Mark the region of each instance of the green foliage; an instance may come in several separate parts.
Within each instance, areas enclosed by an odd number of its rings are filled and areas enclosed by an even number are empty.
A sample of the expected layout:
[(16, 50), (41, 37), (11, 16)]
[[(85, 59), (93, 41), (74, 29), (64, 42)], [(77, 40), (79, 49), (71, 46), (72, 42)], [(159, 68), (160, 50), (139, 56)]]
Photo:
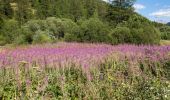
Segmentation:
[(107, 13), (106, 14), (106, 18), (105, 18), (111, 26), (115, 27), (119, 24), (125, 21), (128, 21), (131, 16), (135, 14), (134, 13), (132, 9), (128, 9), (115, 7), (111, 6), (110, 8), (109, 6)]
[(8, 44), (12, 43), (13, 43), (13, 42), (18, 35), (20, 34), (19, 31), (19, 26), (17, 21), (15, 20), (6, 20), (5, 19), (4, 24), (2, 27), (1, 36), (5, 39), (3, 39), (5, 43), (10, 43)]
[(154, 26), (161, 32), (161, 39), (164, 40), (170, 40), (170, 26), (168, 26), (168, 24), (159, 23), (157, 22), (153, 22)]
[(117, 40), (115, 40), (116, 42), (117, 43), (131, 43), (132, 39), (132, 35), (130, 29), (126, 27), (117, 27), (111, 32), (113, 33), (111, 33), (113, 38)]
[(0, 45), (5, 45), (6, 43), (6, 41), (3, 35), (1, 33), (0, 38)]
[(128, 21), (122, 24), (124, 27), (124, 25), (130, 29), (131, 29), (131, 33), (133, 37), (132, 42), (132, 43), (141, 44), (159, 44), (160, 40), (160, 34), (159, 30), (157, 30), (151, 22), (145, 18), (141, 17), (143, 16), (138, 15), (134, 14), (136, 15), (131, 16)]
[(0, 15), (0, 32), (4, 23), (3, 19), (1, 17)]
[(117, 7), (121, 7), (125, 8), (132, 7), (136, 0), (108, 0), (111, 1), (112, 4)]
[(79, 28), (76, 23), (69, 19), (58, 19), (51, 17), (52, 18), (47, 18), (47, 24), (49, 29), (53, 34), (55, 37), (55, 38), (59, 39), (64, 38), (64, 37), (66, 33), (70, 34), (74, 34), (73, 35), (77, 33), (75, 32), (77, 32)]
[[(107, 3), (101, 0), (44, 0), (1, 0), (2, 5), (0, 5), (0, 21), (0, 28), (1, 44), (9, 44), (13, 43), (18, 44), (25, 44), (29, 43), (30, 45), (33, 41), (33, 38), (39, 33), (45, 33), (44, 38), (46, 36), (50, 38), (52, 42), (61, 41), (65, 41), (69, 42), (73, 41), (78, 42), (100, 42), (114, 44), (123, 43), (146, 44), (159, 44), (160, 37), (163, 39), (169, 39), (170, 35), (169, 34), (169, 27), (162, 26), (161, 24), (153, 23), (150, 21), (134, 12), (132, 6), (136, 0), (108, 0), (113, 3)], [(159, 27), (159, 30), (158, 30), (154, 27)], [(2, 19), (5, 19), (4, 24)], [(11, 23), (11, 20), (16, 21)], [(161, 36), (159, 31), (161, 31)]]
[(16, 0), (17, 5), (17, 9), (15, 13), (16, 13), (16, 16), (15, 17), (19, 23), (20, 27), (22, 25), (30, 19), (32, 18), (32, 13), (33, 15), (32, 10), (29, 4), (29, 0)]
[(161, 33), (161, 39), (166, 40), (170, 40), (170, 26), (169, 26), (163, 25), (165, 26), (159, 27), (159, 29)]
[[(33, 40), (33, 36), (39, 33), (40, 31), (40, 34), (43, 30), (43, 34), (48, 34), (48, 37), (50, 37), (54, 43), (56, 41), (65, 39), (65, 41), (76, 41), (75, 38), (73, 37), (76, 37), (76, 36), (79, 31), (79, 27), (76, 23), (69, 19), (61, 19), (53, 17), (50, 17), (45, 20), (33, 20), (26, 23), (23, 27), (23, 29), (29, 31), (29, 33), (27, 32), (29, 34), (24, 34), (27, 36), (25, 37), (31, 38), (28, 40)], [(28, 41), (28, 43), (32, 43), (32, 41)], [(70, 39), (73, 38), (74, 38), (74, 39)], [(72, 37), (70, 37), (71, 35)]]
[(82, 42), (107, 42), (108, 40), (108, 35), (109, 31), (107, 27), (103, 22), (96, 18), (90, 18), (89, 20), (83, 21), (81, 25), (80, 26), (82, 31), (80, 35), (80, 38)]
[(25, 44), (31, 44), (33, 40), (33, 32), (24, 27), (22, 27), (19, 32), (22, 34), (18, 34), (20, 35), (16, 37), (14, 41), (14, 44), (20, 45)]
[(52, 42), (52, 40), (50, 36), (49, 36), (47, 31), (37, 31), (35, 35), (33, 37), (33, 44), (39, 43), (42, 44), (43, 43), (47, 43)]
[[(3, 99), (16, 99), (14, 98), (21, 99), (42, 99), (42, 98), (50, 100), (53, 99), (96, 99), (101, 100), (105, 99), (112, 100), (118, 99), (119, 100), (130, 100), (137, 99), (142, 100), (146, 99), (150, 100), (157, 99), (168, 100), (170, 96), (169, 90), (170, 86), (169, 77), (163, 75), (169, 75), (168, 69), (169, 61), (165, 62), (165, 64), (161, 64), (158, 62), (153, 63), (145, 62), (138, 62), (136, 65), (137, 67), (129, 66), (129, 61), (116, 61), (110, 58), (106, 60), (100, 66), (96, 67), (94, 66), (95, 69), (87, 70), (83, 70), (83, 68), (74, 64), (69, 64), (69, 66), (65, 67), (56, 68), (52, 66), (47, 65), (46, 68), (41, 68), (35, 61), (35, 64), (30, 65), (26, 62), (20, 62), (20, 64), (14, 68), (12, 66), (7, 68), (3, 67), (0, 71), (0, 98)], [(89, 79), (88, 77), (92, 77)]]
[(168, 63), (165, 63), (164, 67), (165, 71), (165, 75), (168, 80), (170, 80), (170, 62), (166, 62)]
[(10, 1), (12, 0), (1, 0), (0, 3), (0, 16), (2, 16), (6, 18), (11, 18), (15, 15), (12, 13), (14, 13), (10, 4)]

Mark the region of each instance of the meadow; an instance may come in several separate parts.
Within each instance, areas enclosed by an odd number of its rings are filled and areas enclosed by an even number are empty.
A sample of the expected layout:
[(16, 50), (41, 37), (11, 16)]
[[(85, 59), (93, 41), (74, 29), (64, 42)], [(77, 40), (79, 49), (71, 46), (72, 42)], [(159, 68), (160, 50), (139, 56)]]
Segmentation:
[(160, 43), (162, 45), (170, 45), (170, 40), (161, 40)]
[(55, 44), (47, 44), (37, 45), (21, 46), (13, 48), (0, 48), (0, 100), (19, 100), (17, 99), (26, 100), (93, 100), (159, 100), (170, 100), (170, 46), (163, 46), (127, 45), (116, 45), (114, 46), (106, 44), (75, 43), (59, 43)]

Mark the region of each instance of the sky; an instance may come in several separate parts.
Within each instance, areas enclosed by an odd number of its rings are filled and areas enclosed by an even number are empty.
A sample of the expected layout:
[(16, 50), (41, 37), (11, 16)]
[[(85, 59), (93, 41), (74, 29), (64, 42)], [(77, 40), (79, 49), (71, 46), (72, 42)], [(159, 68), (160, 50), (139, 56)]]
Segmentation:
[[(135, 2), (134, 7), (136, 9), (135, 11), (148, 18), (153, 21), (162, 22), (160, 23), (165, 23), (170, 22), (170, 0), (136, 0), (136, 4)], [(108, 0), (103, 0), (106, 1)]]
[(165, 23), (170, 22), (170, 0), (136, 0), (138, 1), (134, 4), (134, 8), (136, 9), (135, 11), (148, 18), (153, 21), (155, 21)]

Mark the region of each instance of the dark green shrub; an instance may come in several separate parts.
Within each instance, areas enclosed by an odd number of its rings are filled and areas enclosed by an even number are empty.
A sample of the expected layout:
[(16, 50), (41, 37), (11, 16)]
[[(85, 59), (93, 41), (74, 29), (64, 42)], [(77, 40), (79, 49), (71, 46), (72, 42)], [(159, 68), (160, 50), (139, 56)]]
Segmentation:
[(161, 39), (166, 40), (170, 40), (170, 26), (163, 26), (159, 28), (159, 29), (161, 33)]
[[(49, 17), (51, 18), (47, 18), (46, 22), (48, 26), (48, 29), (56, 39), (60, 39), (65, 38), (66, 33), (74, 36), (75, 37), (76, 37), (76, 33), (80, 32), (79, 31), (79, 28), (77, 24), (70, 19), (58, 19), (54, 17)], [(67, 42), (67, 39), (66, 40)]]
[(131, 32), (133, 36), (133, 42), (131, 43), (142, 44), (159, 44), (160, 38), (159, 31), (156, 29), (152, 27), (149, 26), (147, 27), (136, 29), (132, 29)]
[(115, 39), (116, 43), (130, 43), (132, 40), (132, 35), (130, 29), (126, 27), (117, 27), (112, 31), (111, 35), (112, 34), (113, 39)]
[[(26, 38), (28, 37), (31, 39), (29, 40), (33, 40), (33, 36), (34, 36), (34, 40), (36, 40), (37, 43), (39, 39), (35, 39), (37, 32), (38, 33), (43, 31), (43, 34), (47, 34), (45, 35), (43, 35), (43, 37), (47, 35), (48, 34), (48, 35), (47, 39), (49, 37), (52, 39), (49, 41), (53, 42), (51, 41), (55, 42), (56, 41), (65, 39), (65, 41), (74, 41), (78, 40), (76, 39), (78, 32), (79, 34), (79, 29), (78, 25), (71, 20), (69, 19), (61, 19), (53, 17), (50, 17), (45, 20), (33, 20), (28, 22), (23, 26), (24, 30), (25, 32), (25, 30), (30, 32), (30, 34), (26, 34)], [(32, 43), (30, 42), (32, 41), (28, 41), (28, 43)]]
[(154, 27), (153, 23), (152, 23), (147, 19), (141, 16), (137, 15), (132, 15), (134, 16), (131, 16), (127, 22), (122, 23), (122, 26), (128, 27), (130, 30), (133, 38), (131, 42), (131, 43), (142, 44), (159, 44), (160, 40), (160, 34), (159, 30), (158, 30)]
[(18, 45), (25, 44), (31, 44), (33, 40), (33, 37), (34, 33), (32, 31), (25, 27), (22, 27), (19, 31), (20, 35), (19, 33), (19, 36), (16, 37), (14, 41), (14, 43)]
[(33, 42), (34, 44), (39, 43), (47, 43), (52, 42), (52, 40), (50, 36), (48, 35), (47, 31), (37, 31), (35, 35), (33, 37)]
[(3, 35), (0, 35), (0, 46), (7, 44), (6, 43), (6, 41)]
[(35, 32), (41, 29), (42, 22), (41, 25), (40, 25), (39, 21), (42, 21), (40, 20), (30, 20), (32, 21), (29, 21), (26, 23), (24, 27), (28, 28), (31, 32)]
[(107, 25), (106, 26), (103, 22), (96, 18), (91, 18), (88, 20), (86, 20), (82, 22), (81, 27), (82, 32), (81, 32), (80, 36), (79, 36), (82, 42), (107, 42), (108, 40), (108, 35), (109, 31)]
[(0, 32), (1, 30), (1, 29), (4, 23), (4, 21), (1, 17), (0, 15)]
[(18, 35), (20, 34), (19, 31), (19, 26), (17, 21), (12, 19), (10, 20), (5, 20), (4, 22), (4, 26), (2, 26), (2, 32), (1, 30), (2, 35), (4, 38), (4, 42), (9, 44), (12, 43), (13, 43), (13, 42)]
[(80, 41), (80, 38), (78, 38), (78, 34), (74, 34), (66, 33), (64, 38), (66, 42), (75, 42), (73, 41), (77, 42), (75, 41)]

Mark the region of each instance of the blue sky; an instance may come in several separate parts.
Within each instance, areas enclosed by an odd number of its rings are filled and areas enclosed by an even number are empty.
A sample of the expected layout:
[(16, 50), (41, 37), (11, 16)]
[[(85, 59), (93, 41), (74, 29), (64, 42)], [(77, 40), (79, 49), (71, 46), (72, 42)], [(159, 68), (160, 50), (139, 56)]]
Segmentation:
[(137, 12), (146, 17), (150, 19), (151, 20), (165, 23), (168, 22), (170, 22), (170, 0), (137, 0), (137, 1), (134, 6), (136, 10), (136, 12)]

